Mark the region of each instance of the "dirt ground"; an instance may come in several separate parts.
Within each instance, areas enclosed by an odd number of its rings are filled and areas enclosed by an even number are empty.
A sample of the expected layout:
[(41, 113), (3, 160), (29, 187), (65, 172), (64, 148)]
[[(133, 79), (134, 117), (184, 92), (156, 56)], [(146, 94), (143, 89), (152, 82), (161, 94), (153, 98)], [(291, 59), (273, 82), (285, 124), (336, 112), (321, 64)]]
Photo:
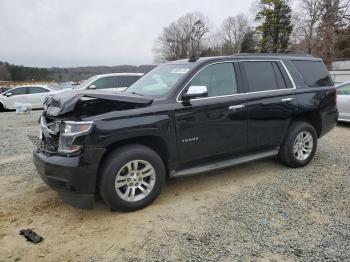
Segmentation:
[[(129, 213), (110, 212), (101, 200), (97, 202), (94, 210), (79, 210), (62, 203), (55, 192), (48, 188), (37, 175), (31, 159), (32, 145), (27, 136), (38, 134), (37, 120), (41, 111), (35, 111), (28, 115), (16, 116), (14, 112), (0, 113), (0, 261), (205, 261), (291, 261), (324, 260), (342, 261), (350, 259), (350, 181), (349, 177), (350, 155), (350, 125), (341, 124), (319, 142), (318, 152), (310, 165), (301, 169), (288, 169), (273, 159), (263, 160), (196, 177), (170, 180), (157, 200), (150, 206), (140, 211)], [(26, 241), (18, 230), (30, 228), (44, 237), (44, 241), (36, 245)]]

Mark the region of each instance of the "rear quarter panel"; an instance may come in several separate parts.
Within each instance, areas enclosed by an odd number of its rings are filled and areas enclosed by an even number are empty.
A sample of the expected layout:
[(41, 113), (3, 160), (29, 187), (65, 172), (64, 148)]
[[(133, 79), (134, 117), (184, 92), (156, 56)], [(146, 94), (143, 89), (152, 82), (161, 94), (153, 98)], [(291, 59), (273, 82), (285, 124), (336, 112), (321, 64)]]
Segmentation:
[(311, 88), (297, 88), (296, 93), (297, 98), (299, 105), (299, 109), (300, 113), (313, 112), (319, 112), (321, 123), (321, 129), (320, 138), (336, 126), (337, 121), (338, 117), (338, 110), (336, 104), (335, 87), (313, 87)]

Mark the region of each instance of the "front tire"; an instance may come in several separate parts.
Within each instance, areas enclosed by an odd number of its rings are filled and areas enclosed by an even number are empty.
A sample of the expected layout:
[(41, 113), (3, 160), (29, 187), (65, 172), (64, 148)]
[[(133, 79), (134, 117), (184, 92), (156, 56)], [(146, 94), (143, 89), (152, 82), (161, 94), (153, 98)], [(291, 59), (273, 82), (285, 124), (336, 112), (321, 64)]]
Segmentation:
[(316, 150), (317, 146), (317, 134), (315, 128), (307, 122), (296, 121), (291, 124), (288, 134), (280, 148), (279, 154), (279, 158), (281, 162), (290, 167), (295, 168), (302, 167), (308, 164), (312, 160)]
[(165, 181), (165, 170), (163, 162), (159, 155), (151, 149), (142, 145), (128, 145), (117, 149), (108, 156), (101, 169), (99, 184), (99, 192), (102, 198), (105, 202), (113, 211), (117, 210), (129, 212), (144, 208), (154, 201), (160, 193)]

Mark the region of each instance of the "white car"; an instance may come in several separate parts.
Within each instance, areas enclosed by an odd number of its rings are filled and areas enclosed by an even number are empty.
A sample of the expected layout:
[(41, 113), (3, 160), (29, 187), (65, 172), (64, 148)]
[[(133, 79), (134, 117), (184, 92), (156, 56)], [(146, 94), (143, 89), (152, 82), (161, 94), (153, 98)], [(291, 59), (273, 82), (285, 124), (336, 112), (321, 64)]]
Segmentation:
[(96, 75), (86, 80), (81, 84), (76, 87), (73, 88), (76, 89), (82, 89), (80, 90), (89, 89), (113, 89), (113, 90), (122, 92), (123, 91), (128, 87), (130, 86), (140, 78), (144, 75), (141, 73), (110, 73), (112, 74), (108, 74)]
[(0, 109), (15, 109), (15, 103), (26, 103), (30, 104), (33, 109), (43, 108), (43, 104), (46, 96), (54, 94), (60, 92), (60, 90), (48, 85), (30, 85), (26, 86), (21, 86), (13, 88), (1, 94), (0, 95)]
[(349, 82), (345, 82), (341, 84), (337, 85), (337, 104), (339, 112), (338, 122), (339, 121), (350, 122), (350, 80)]

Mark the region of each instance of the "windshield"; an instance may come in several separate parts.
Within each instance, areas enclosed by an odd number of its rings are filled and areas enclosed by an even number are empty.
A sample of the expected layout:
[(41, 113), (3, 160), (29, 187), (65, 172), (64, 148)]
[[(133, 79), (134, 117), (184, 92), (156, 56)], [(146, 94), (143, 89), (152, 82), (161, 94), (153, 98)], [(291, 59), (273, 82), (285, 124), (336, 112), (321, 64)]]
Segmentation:
[(158, 66), (154, 69), (142, 77), (135, 83), (125, 90), (125, 92), (139, 94), (147, 97), (156, 98), (160, 98), (165, 96), (190, 70), (190, 65), (163, 64)]

